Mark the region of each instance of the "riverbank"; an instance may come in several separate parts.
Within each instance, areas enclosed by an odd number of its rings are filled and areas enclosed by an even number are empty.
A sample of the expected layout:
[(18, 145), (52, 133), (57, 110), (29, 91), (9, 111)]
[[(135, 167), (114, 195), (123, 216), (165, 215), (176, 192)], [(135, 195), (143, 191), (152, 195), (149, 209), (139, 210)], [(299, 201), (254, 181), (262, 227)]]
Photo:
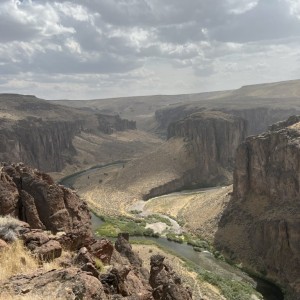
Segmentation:
[[(210, 253), (202, 249), (198, 249), (202, 252), (196, 252), (190, 245), (175, 243), (162, 238), (152, 238), (148, 236), (143, 238), (138, 237), (139, 243), (151, 243), (150, 247), (158, 247), (178, 258), (181, 257), (185, 263), (183, 267), (188, 269), (192, 267), (191, 271), (196, 272), (198, 280), (211, 284), (222, 294), (226, 294), (226, 299), (243, 300), (256, 299), (275, 300), (279, 300), (283, 299), (280, 294), (280, 290), (271, 293), (263, 291), (265, 297), (260, 296), (255, 291), (252, 278), (237, 268), (233, 267), (222, 261), (217, 259)], [(149, 208), (152, 200), (147, 203), (147, 214), (144, 210), (138, 211), (138, 209), (133, 213), (134, 204), (138, 203), (138, 199), (132, 199), (118, 207), (119, 203), (114, 203), (114, 212), (116, 217), (121, 215), (135, 219), (137, 214), (141, 214), (140, 217), (147, 218), (150, 212), (153, 213)], [(80, 174), (76, 174), (76, 178), (69, 177), (68, 180), (72, 180), (77, 181), (81, 176), (85, 176), (83, 183), (89, 180), (98, 180), (99, 175), (106, 177), (115, 176), (116, 172), (115, 166), (101, 166), (95, 169), (91, 169), (84, 171)], [(161, 196), (166, 198), (165, 207), (172, 207), (174, 196), (179, 198), (177, 200), (178, 204), (181, 196), (198, 197), (200, 193), (203, 201), (206, 192), (217, 192), (205, 190), (205, 194), (203, 191), (191, 192), (187, 195), (185, 192)], [(102, 206), (106, 205), (110, 208), (114, 199), (110, 199), (107, 194), (108, 201), (101, 201)], [(230, 192), (230, 187), (216, 189), (221, 193), (228, 195)], [(97, 207), (92, 206), (94, 199), (89, 199), (88, 204), (98, 213)], [(191, 205), (192, 201), (188, 201), (188, 206), (181, 207), (177, 212), (181, 212)], [(96, 221), (98, 227), (100, 221), (93, 217), (94, 226)], [(244, 282), (243, 276), (248, 276), (249, 281)], [(269, 283), (269, 289), (276, 287)], [(160, 217), (170, 217), (160, 213)], [(153, 202), (160, 202), (157, 197)], [(199, 214), (194, 208), (193, 213)], [(132, 228), (135, 229), (135, 224), (131, 224)], [(111, 170), (104, 169), (105, 167), (112, 168)], [(88, 193), (88, 184), (85, 189)], [(132, 241), (137, 240), (136, 238), (131, 238)], [(219, 299), (225, 299), (222, 295)], [(170, 219), (173, 220), (180, 226), (173, 218)], [(114, 234), (118, 234), (116, 230)], [(124, 227), (119, 229), (124, 230)], [(195, 270), (200, 270), (200, 273)], [(116, 167), (122, 167), (121, 165)], [(97, 196), (103, 196), (98, 194)]]

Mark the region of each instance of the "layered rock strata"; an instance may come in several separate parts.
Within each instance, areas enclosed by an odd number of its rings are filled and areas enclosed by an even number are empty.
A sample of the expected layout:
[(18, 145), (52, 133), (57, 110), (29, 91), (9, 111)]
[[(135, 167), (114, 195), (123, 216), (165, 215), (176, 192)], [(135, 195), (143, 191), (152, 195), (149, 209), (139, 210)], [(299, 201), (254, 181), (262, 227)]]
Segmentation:
[(300, 224), (300, 205), (299, 201), (300, 195), (300, 181), (299, 177), (300, 169), (300, 117), (291, 117), (285, 122), (281, 122), (270, 127), (270, 130), (263, 134), (247, 138), (245, 142), (240, 145), (237, 151), (234, 177), (233, 196), (221, 219), (215, 241), (217, 246), (233, 259), (240, 261), (245, 265), (282, 285), (288, 288), (290, 295), (290, 299), (300, 299), (300, 240), (299, 236)]

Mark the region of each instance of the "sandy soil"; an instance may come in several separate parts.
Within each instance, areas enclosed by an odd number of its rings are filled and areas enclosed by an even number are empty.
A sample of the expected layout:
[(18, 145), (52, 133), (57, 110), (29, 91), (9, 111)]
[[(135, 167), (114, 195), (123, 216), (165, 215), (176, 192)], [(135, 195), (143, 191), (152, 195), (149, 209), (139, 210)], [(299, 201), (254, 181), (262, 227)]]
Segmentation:
[(210, 189), (200, 192), (196, 192), (176, 193), (151, 199), (146, 203), (145, 208), (154, 212), (169, 215), (185, 223), (185, 228), (203, 237), (204, 238), (212, 241), (216, 232), (221, 215), (229, 201), (232, 190), (232, 186), (228, 186), (226, 187), (222, 187)]

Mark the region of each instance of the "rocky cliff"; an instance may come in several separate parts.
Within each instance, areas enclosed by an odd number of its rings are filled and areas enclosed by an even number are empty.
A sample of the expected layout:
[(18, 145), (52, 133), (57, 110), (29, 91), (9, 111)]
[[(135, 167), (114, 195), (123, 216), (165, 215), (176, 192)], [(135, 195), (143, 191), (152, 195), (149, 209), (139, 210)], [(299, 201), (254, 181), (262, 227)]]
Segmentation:
[(300, 221), (299, 216), (300, 212), (299, 193), (300, 181), (299, 177), (300, 169), (300, 117), (292, 117), (285, 121), (270, 127), (270, 130), (263, 134), (247, 138), (245, 142), (240, 145), (237, 151), (234, 178), (233, 196), (221, 219), (215, 241), (217, 246), (233, 259), (288, 288), (291, 299), (300, 299), (300, 241), (299, 237)]
[(61, 171), (67, 163), (74, 164), (74, 157), (77, 152), (73, 144), (74, 137), (83, 132), (96, 135), (106, 134), (110, 134), (116, 131), (122, 131), (136, 128), (135, 122), (122, 119), (118, 116), (110, 116), (102, 114), (96, 114), (78, 109), (69, 108), (39, 99), (33, 96), (27, 96), (8, 94), (0, 94), (0, 161), (24, 162), (45, 171)]
[[(272, 107), (272, 100), (266, 101), (266, 99), (261, 99), (261, 104), (256, 98), (253, 104), (251, 102), (252, 98), (247, 100), (235, 103), (223, 101), (218, 102), (216, 101), (208, 101), (197, 104), (197, 103), (181, 105), (174, 105), (155, 111), (155, 117), (157, 125), (155, 132), (162, 136), (166, 136), (168, 131), (168, 126), (172, 123), (182, 119), (195, 112), (207, 111), (212, 110), (216, 110), (242, 118), (247, 122), (247, 127), (246, 136), (262, 133), (272, 124), (279, 121), (284, 120), (296, 112), (300, 112), (300, 107), (296, 108), (292, 105), (289, 107), (288, 103), (285, 107)], [(262, 104), (268, 102), (264, 105)]]
[[(144, 194), (144, 199), (148, 199), (153, 197), (172, 192), (185, 188), (212, 186), (222, 184), (229, 184), (232, 180), (231, 172), (233, 168), (235, 152), (238, 146), (245, 139), (246, 123), (243, 119), (218, 111), (204, 111), (192, 114), (181, 120), (170, 124), (168, 128), (168, 140), (166, 146), (174, 144), (175, 139), (182, 142), (185, 151), (178, 152), (176, 157), (176, 146), (169, 150), (174, 152), (172, 161), (165, 160), (174, 166), (174, 176), (169, 176), (168, 181), (166, 174), (163, 178), (159, 177), (161, 182), (156, 183), (152, 180), (153, 187), (148, 192)], [(157, 174), (168, 169), (161, 161), (156, 167)], [(154, 158), (151, 165), (155, 165), (156, 160)], [(156, 153), (157, 157), (161, 153)], [(143, 174), (146, 178), (147, 173)]]
[(53, 121), (44, 121), (40, 118), (31, 117), (23, 120), (19, 120), (13, 123), (9, 124), (3, 122), (0, 126), (0, 160), (5, 161), (17, 162), (24, 161), (29, 164), (43, 170), (53, 171), (57, 171), (62, 169), (66, 162), (72, 163), (72, 158), (76, 153), (72, 141), (76, 134), (80, 133), (82, 126), (82, 122), (78, 121), (65, 121), (61, 120)]
[(27, 222), (31, 228), (47, 230), (54, 232), (62, 231), (76, 233), (83, 241), (85, 237), (91, 236), (90, 226), (91, 226), (89, 211), (86, 204), (72, 191), (56, 184), (49, 175), (30, 168), (22, 164), (11, 165), (3, 163), (0, 167), (0, 216), (10, 215), (17, 218), (22, 221)]
[[(50, 295), (54, 299), (128, 299), (155, 300), (192, 300), (192, 291), (183, 284), (181, 279), (164, 260), (160, 254), (152, 256), (150, 273), (143, 266), (143, 262), (133, 250), (129, 242), (129, 235), (125, 233), (120, 233), (114, 247), (110, 241), (101, 238), (95, 239), (91, 234), (91, 225), (89, 212), (86, 204), (72, 191), (54, 183), (52, 178), (48, 175), (32, 169), (22, 164), (14, 165), (2, 164), (0, 174), (0, 267), (1, 271), (0, 290), (0, 298), (16, 299), (25, 295), (34, 299), (48, 299)], [(50, 272), (44, 264), (55, 260)], [(29, 270), (25, 267), (29, 262), (37, 268)], [(7, 258), (3, 260), (2, 251), (8, 253)], [(12, 269), (13, 277), (7, 272)]]
[(132, 130), (136, 129), (136, 122), (134, 121), (130, 121), (125, 119), (121, 119), (119, 115), (111, 115), (97, 114), (97, 115), (99, 126), (98, 125), (99, 130), (107, 134), (111, 134), (115, 131), (119, 131)]

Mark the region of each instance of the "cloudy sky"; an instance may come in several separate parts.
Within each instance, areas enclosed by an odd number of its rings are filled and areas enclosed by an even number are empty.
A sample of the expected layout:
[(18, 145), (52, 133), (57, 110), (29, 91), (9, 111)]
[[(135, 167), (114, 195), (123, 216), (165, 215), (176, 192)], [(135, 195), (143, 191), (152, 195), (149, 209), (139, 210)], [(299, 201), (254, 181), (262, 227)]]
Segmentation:
[(57, 1), (35, 0), (0, 0), (0, 92), (13, 92), (27, 94), (34, 94), (45, 99), (82, 99), (137, 95), (190, 93), (237, 88), (243, 85), (300, 78), (300, 0), (89, 0)]

